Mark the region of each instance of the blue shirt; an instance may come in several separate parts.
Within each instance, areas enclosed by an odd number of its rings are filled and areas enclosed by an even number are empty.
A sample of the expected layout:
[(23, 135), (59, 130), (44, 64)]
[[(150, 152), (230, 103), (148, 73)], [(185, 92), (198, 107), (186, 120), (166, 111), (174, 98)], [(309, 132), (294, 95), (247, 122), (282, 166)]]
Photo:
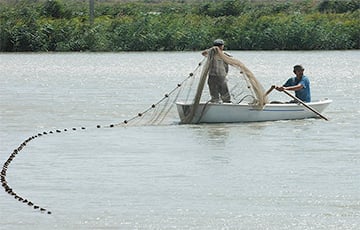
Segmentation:
[(310, 87), (310, 83), (309, 79), (305, 76), (303, 75), (300, 81), (295, 77), (289, 78), (285, 84), (283, 85), (284, 87), (295, 86), (299, 84), (300, 84), (304, 87), (302, 89), (295, 91), (295, 96), (301, 100), (305, 102), (310, 102), (311, 100)]

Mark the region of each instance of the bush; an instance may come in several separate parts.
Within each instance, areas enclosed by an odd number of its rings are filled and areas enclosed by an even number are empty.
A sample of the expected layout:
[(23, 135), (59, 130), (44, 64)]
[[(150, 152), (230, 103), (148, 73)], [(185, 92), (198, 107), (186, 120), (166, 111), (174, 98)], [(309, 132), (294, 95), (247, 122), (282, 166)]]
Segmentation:
[(60, 19), (61, 18), (66, 18), (69, 16), (69, 12), (66, 11), (62, 2), (58, 0), (47, 0), (44, 4), (42, 8), (42, 16)]
[(289, 1), (272, 4), (264, 2), (254, 2), (233, 0), (182, 4), (174, 2), (157, 3), (133, 2), (120, 3), (98, 2), (96, 7), (94, 24), (89, 23), (88, 2), (68, 1), (64, 4), (61, 0), (32, 1), (25, 0), (14, 3), (0, 2), (0, 51), (149, 51), (168, 50), (200, 50), (211, 46), (214, 39), (221, 38), (225, 40), (227, 49), (287, 50), (332, 49), (360, 49), (359, 0), (338, 1), (323, 1), (314, 6), (314, 1), (304, 1), (292, 3)]
[(360, 9), (360, 1), (358, 0), (341, 0), (343, 1), (337, 0), (324, 0), (319, 4), (318, 9), (320, 12), (327, 13), (339, 13), (354, 12), (359, 9)]

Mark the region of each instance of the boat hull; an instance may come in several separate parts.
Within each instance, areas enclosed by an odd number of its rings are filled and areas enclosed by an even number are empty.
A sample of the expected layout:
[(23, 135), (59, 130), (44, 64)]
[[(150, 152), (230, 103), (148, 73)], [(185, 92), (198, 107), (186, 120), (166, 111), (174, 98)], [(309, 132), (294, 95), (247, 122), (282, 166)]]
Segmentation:
[[(176, 104), (180, 119), (182, 123), (229, 123), (250, 122), (286, 120), (312, 118), (316, 118), (319, 116), (307, 108), (300, 104), (293, 103), (275, 104), (267, 104), (261, 109), (248, 104), (237, 104), (225, 103), (221, 104), (211, 103), (200, 103), (191, 122), (186, 122), (186, 116), (189, 112), (193, 104), (178, 102)], [(325, 110), (325, 109), (332, 101), (328, 99), (317, 101), (306, 104), (320, 113)]]

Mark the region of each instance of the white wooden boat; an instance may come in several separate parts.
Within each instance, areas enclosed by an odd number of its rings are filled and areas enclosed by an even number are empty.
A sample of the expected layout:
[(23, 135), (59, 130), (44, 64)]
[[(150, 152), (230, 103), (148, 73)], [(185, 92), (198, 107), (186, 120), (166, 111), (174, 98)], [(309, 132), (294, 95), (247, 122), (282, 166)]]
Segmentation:
[[(190, 111), (193, 104), (178, 102), (176, 104), (180, 119), (182, 123), (228, 123), (249, 122), (284, 120), (312, 118), (317, 118), (318, 115), (301, 104), (294, 103), (274, 104), (266, 104), (261, 110), (247, 103), (234, 104), (230, 103), (199, 103), (192, 120), (188, 122), (186, 118)], [(328, 99), (311, 102), (305, 104), (320, 113), (333, 101)]]

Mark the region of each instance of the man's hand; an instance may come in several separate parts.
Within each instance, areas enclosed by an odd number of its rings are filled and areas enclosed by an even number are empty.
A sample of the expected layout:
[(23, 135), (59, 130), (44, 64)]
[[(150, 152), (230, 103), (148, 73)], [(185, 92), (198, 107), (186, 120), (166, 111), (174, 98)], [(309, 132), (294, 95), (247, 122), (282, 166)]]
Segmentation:
[(284, 91), (285, 89), (285, 87), (281, 86), (276, 86), (275, 89), (279, 91)]

